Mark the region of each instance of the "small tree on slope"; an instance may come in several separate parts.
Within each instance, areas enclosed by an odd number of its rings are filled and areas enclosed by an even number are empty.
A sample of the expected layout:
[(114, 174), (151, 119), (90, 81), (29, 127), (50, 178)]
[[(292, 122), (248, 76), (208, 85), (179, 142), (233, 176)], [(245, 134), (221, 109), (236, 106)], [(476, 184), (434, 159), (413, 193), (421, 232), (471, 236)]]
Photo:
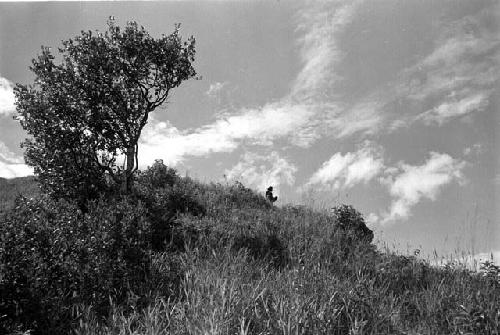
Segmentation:
[[(82, 201), (94, 197), (104, 190), (111, 180), (115, 185), (121, 185), (125, 192), (129, 192), (137, 166), (138, 140), (151, 112), (165, 102), (171, 90), (196, 74), (192, 65), (195, 53), (195, 41), (193, 36), (183, 43), (179, 34), (179, 25), (175, 26), (174, 32), (156, 39), (150, 36), (146, 30), (134, 22), (129, 22), (122, 31), (111, 18), (108, 22), (108, 29), (104, 34), (81, 31), (81, 35), (63, 42), (59, 50), (62, 62), (57, 66), (49, 47), (45, 47), (30, 68), (35, 74), (34, 84), (29, 86), (17, 85), (15, 90), (18, 119), (30, 137), (23, 142), (26, 163), (33, 167), (44, 190), (57, 198), (68, 198)], [(117, 160), (121, 156), (126, 157), (123, 166), (119, 166)]]

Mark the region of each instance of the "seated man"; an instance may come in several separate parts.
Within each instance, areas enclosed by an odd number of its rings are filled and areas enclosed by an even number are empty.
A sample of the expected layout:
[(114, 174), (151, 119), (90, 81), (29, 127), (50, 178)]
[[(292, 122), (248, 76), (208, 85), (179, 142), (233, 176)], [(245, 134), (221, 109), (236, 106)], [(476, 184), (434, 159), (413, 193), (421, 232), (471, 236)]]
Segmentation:
[(267, 189), (266, 194), (266, 198), (272, 203), (274, 203), (277, 199), (278, 198), (277, 196), (273, 196), (273, 187), (271, 186)]

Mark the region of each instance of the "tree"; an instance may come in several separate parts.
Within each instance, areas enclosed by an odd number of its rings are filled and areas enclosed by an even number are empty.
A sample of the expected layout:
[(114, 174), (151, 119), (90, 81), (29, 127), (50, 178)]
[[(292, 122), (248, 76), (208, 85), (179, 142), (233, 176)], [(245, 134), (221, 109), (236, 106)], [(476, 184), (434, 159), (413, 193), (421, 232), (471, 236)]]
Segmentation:
[[(85, 30), (77, 37), (62, 42), (62, 47), (58, 49), (61, 56), (61, 63), (57, 65), (50, 48), (43, 47), (40, 55), (32, 61), (30, 69), (35, 75), (34, 85), (17, 85), (15, 89), (17, 116), (22, 126), (30, 136), (23, 143), (26, 163), (33, 167), (43, 188), (55, 197), (74, 198), (83, 201), (96, 196), (111, 184), (120, 185), (125, 192), (129, 192), (137, 167), (138, 141), (150, 113), (166, 101), (172, 89), (196, 75), (193, 65), (195, 51), (195, 41), (193, 37), (183, 42), (179, 34), (180, 25), (176, 25), (174, 32), (156, 39), (150, 36), (146, 30), (135, 22), (128, 22), (123, 30), (115, 24), (111, 17), (105, 34)], [(123, 166), (118, 165), (119, 157), (124, 157)]]

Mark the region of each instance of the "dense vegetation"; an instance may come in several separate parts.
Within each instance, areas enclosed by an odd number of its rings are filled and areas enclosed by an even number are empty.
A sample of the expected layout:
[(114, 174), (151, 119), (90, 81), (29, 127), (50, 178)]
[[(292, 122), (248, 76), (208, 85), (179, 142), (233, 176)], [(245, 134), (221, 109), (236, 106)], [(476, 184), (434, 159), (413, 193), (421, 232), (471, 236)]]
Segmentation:
[[(54, 55), (49, 47), (43, 47), (29, 68), (34, 76), (33, 84), (25, 85), (17, 84), (14, 90), (16, 105), (16, 118), (28, 136), (22, 144), (26, 164), (32, 166), (43, 191), (54, 199), (76, 200), (82, 210), (86, 210), (87, 199), (96, 199), (104, 193), (116, 191), (116, 186), (121, 184), (123, 193), (130, 193), (138, 163), (138, 142), (150, 114), (167, 100), (172, 91), (184, 81), (194, 77), (196, 73), (193, 65), (195, 53), (195, 41), (193, 37), (183, 42), (179, 32), (180, 25), (176, 25), (173, 33), (155, 38), (136, 22), (129, 22), (122, 28), (115, 24), (114, 18), (110, 16), (106, 32), (83, 31), (72, 39), (64, 40)], [(123, 165), (117, 162), (121, 156), (126, 158)]]
[[(319, 212), (300, 206), (273, 207), (260, 195), (240, 184), (203, 184), (188, 178), (180, 178), (175, 171), (159, 162), (138, 175), (132, 192), (127, 195), (110, 195), (91, 201), (83, 213), (76, 203), (52, 199), (36, 193), (33, 180), (21, 180), (22, 188), (3, 187), (16, 182), (1, 180), (4, 212), (0, 214), (0, 333), (73, 334), (498, 334), (500, 330), (500, 285), (497, 268), (490, 264), (488, 272), (473, 273), (460, 266), (434, 267), (419, 259), (376, 250), (372, 243), (373, 233), (365, 226), (362, 216), (350, 206), (339, 206), (332, 212)], [(5, 199), (9, 192), (25, 194), (17, 199)]]

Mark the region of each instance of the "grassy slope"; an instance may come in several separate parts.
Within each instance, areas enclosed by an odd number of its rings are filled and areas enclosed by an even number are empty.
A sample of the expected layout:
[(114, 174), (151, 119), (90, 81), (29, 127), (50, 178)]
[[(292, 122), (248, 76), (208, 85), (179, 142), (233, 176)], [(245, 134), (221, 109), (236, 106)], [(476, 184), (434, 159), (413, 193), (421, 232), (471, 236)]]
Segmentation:
[[(134, 296), (132, 292), (128, 305), (113, 306), (108, 320), (97, 321), (92, 306), (80, 306), (78, 314), (80, 319), (77, 334), (498, 334), (500, 330), (500, 286), (495, 273), (487, 277), (469, 272), (459, 266), (435, 268), (417, 259), (374, 250), (373, 246), (363, 243), (350, 243), (338, 230), (338, 222), (328, 213), (316, 212), (304, 207), (270, 207), (264, 199), (237, 185), (207, 185), (196, 183), (190, 185), (206, 208), (206, 215), (197, 218), (188, 214), (178, 216), (175, 236), (186, 243), (182, 251), (154, 253), (151, 284), (156, 288), (171, 284), (176, 294), (169, 298), (160, 294), (153, 294), (147, 309), (134, 308)], [(23, 179), (9, 182), (26, 184), (22, 189), (31, 194), (35, 188)]]

